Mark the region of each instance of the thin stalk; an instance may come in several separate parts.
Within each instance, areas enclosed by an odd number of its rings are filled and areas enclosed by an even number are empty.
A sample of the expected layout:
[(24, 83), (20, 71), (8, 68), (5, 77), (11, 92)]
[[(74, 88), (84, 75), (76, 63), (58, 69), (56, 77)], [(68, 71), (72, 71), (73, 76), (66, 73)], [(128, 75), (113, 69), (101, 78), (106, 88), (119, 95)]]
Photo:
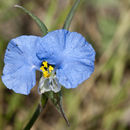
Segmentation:
[(32, 117), (28, 123), (23, 130), (30, 130), (33, 125), (39, 116), (42, 111), (45, 107), (47, 103), (48, 99), (45, 95), (42, 95), (41, 98), (41, 104), (38, 105)]
[(25, 130), (30, 130), (34, 123), (37, 119), (40, 114), (42, 109), (40, 104), (39, 106), (38, 104), (38, 106), (31, 119), (28, 123), (24, 129)]

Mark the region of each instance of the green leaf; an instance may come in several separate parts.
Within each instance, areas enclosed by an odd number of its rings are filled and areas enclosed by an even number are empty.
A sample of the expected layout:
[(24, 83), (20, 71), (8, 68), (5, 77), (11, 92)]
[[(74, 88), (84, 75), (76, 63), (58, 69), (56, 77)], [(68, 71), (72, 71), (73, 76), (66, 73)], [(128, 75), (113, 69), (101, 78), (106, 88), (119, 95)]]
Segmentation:
[(80, 2), (80, 0), (76, 0), (74, 4), (67, 17), (63, 26), (63, 30), (64, 29), (68, 30), (71, 23), (73, 17), (78, 6)]
[(60, 112), (63, 117), (65, 120), (68, 126), (70, 126), (69, 122), (64, 112), (62, 105), (62, 96), (61, 91), (57, 93), (52, 92), (54, 91), (50, 91), (45, 93), (46, 95), (52, 102), (55, 106), (57, 108), (58, 112)]
[(44, 23), (36, 16), (29, 11), (23, 7), (18, 5), (16, 5), (13, 7), (20, 8), (21, 9), (31, 17), (37, 24), (41, 30), (44, 36), (45, 35), (48, 33), (48, 30)]
[(56, 106), (58, 110), (61, 114), (65, 120), (68, 126), (70, 126), (70, 124), (65, 114), (62, 103), (62, 95), (61, 91), (57, 93), (54, 93), (57, 101), (57, 105)]
[(41, 105), (43, 109), (46, 105), (48, 100), (48, 97), (44, 94), (42, 94), (41, 99)]

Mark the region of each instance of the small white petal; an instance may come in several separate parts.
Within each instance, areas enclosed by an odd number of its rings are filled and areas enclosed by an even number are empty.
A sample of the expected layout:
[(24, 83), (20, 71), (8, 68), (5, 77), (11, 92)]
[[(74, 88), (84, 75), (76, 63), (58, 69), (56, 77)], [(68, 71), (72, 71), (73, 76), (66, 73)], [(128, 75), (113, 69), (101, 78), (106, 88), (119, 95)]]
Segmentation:
[(39, 90), (39, 94), (42, 94), (49, 91), (52, 91), (56, 93), (60, 91), (61, 90), (61, 86), (58, 81), (56, 77), (57, 76), (47, 78), (41, 77), (41, 78), (39, 82), (39, 88), (38, 86)]

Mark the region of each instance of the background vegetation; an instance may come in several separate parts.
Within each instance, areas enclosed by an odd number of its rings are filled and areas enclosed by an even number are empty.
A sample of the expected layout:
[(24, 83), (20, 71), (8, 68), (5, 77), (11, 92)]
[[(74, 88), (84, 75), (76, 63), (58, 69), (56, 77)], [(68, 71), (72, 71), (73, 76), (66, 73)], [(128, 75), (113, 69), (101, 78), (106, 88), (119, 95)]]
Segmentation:
[[(130, 130), (130, 57), (129, 53), (130, 47), (130, 0), (80, 0), (82, 1), (75, 15), (71, 25), (70, 31), (75, 31), (81, 33), (92, 44), (96, 51), (96, 66), (95, 71), (89, 80), (88, 80), (75, 89), (67, 90), (63, 89), (63, 99), (65, 112), (69, 119), (71, 125), (69, 128), (51, 103), (48, 104), (34, 125), (32, 130)], [(62, 28), (65, 19), (74, 1), (75, 0), (4, 0), (0, 0), (0, 76), (2, 73), (4, 52), (8, 43), (12, 38), (22, 35), (41, 35), (40, 30), (32, 19), (18, 8), (12, 8), (16, 3), (23, 6), (32, 12), (42, 20), (48, 27), (49, 31)], [(20, 130), (28, 121), (32, 115), (39, 101), (39, 96), (37, 92), (37, 87), (33, 88), (30, 95), (28, 96), (17, 94), (12, 91), (7, 89), (0, 80), (0, 130)]]

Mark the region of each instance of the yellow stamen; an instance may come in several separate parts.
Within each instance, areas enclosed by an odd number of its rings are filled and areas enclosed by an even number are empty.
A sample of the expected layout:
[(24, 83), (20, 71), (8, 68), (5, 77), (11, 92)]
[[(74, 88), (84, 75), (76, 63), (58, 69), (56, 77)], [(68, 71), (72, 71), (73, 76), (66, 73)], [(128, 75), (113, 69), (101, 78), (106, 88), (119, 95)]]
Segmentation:
[(49, 62), (45, 61), (42, 63), (44, 67), (48, 68), (48, 63)]
[(43, 77), (46, 78), (50, 77), (51, 73), (54, 69), (50, 64), (49, 66), (47, 61), (45, 61), (41, 64), (43, 65), (39, 68), (41, 69), (43, 73)]
[(45, 70), (43, 66), (42, 65), (40, 69), (44, 72)]
[(52, 66), (49, 66), (49, 72), (52, 72), (54, 69)]
[(46, 78), (50, 77), (50, 73), (49, 75), (48, 71), (44, 71), (43, 74), (44, 77)]

